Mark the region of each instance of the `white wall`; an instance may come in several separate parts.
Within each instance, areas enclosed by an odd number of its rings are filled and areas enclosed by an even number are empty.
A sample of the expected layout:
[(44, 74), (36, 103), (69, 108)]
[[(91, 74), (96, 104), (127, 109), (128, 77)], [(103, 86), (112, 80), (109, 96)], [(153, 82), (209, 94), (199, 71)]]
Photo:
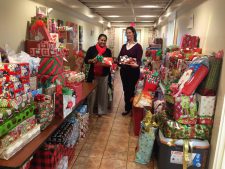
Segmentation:
[[(44, 6), (30, 0), (0, 0), (0, 22), (1, 20), (0, 29), (0, 46), (3, 47), (7, 43), (8, 43), (10, 47), (18, 52), (23, 49), (24, 45), (23, 43), (26, 38), (27, 28), (27, 22), (31, 20), (31, 17), (35, 16), (36, 12), (36, 6)], [(83, 34), (84, 40), (83, 48), (86, 50), (90, 46), (96, 43), (97, 39), (97, 37), (102, 31), (102, 27), (82, 21), (75, 17), (55, 9), (54, 9), (50, 16), (50, 17), (54, 17), (57, 19), (61, 19), (67, 21), (75, 22), (78, 24), (83, 26), (84, 36)], [(91, 33), (91, 29), (94, 29), (94, 35), (90, 36)]]
[[(149, 39), (151, 39), (153, 35), (153, 32), (148, 29), (150, 28), (137, 28), (135, 29), (140, 29), (141, 31), (141, 41), (139, 42), (142, 46), (144, 52), (143, 55), (144, 56), (146, 49), (149, 45)], [(123, 44), (122, 43), (122, 36), (123, 30), (127, 29), (125, 27), (123, 28), (115, 28), (115, 56), (117, 57), (119, 54), (121, 48)]]
[[(204, 1), (201, 0), (197, 1), (192, 1), (188, 3), (183, 7), (182, 7), (177, 11), (176, 30), (178, 34), (178, 45), (182, 36), (187, 33), (194, 35), (200, 36), (201, 41), (200, 42), (200, 47), (202, 47), (204, 53), (207, 53), (218, 50), (223, 49), (225, 50), (225, 19), (224, 21), (225, 11), (224, 9), (225, 5), (225, 0), (210, 0)], [(218, 134), (221, 129), (222, 131), (221, 121), (222, 113), (225, 113), (222, 111), (223, 103), (225, 92), (225, 60), (223, 63), (220, 79), (217, 97), (217, 101), (214, 122), (213, 132), (211, 142), (211, 155), (210, 160), (209, 169), (220, 169), (222, 161), (222, 157), (216, 154), (217, 150), (225, 150), (225, 145), (218, 144)], [(188, 24), (188, 20), (189, 16), (194, 15), (194, 26), (192, 30), (187, 28)], [(160, 27), (158, 32), (161, 36), (165, 32), (167, 25)]]

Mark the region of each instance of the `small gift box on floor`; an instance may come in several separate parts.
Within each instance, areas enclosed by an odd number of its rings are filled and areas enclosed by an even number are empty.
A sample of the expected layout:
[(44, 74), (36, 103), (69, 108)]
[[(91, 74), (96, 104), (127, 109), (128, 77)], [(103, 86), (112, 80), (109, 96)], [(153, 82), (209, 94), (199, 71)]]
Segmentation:
[(75, 105), (76, 99), (74, 93), (74, 91), (69, 89), (70, 88), (63, 88), (63, 90), (62, 94), (58, 93), (55, 93), (54, 97), (55, 101), (55, 113), (61, 117), (61, 118), (65, 118), (66, 117), (72, 112)]

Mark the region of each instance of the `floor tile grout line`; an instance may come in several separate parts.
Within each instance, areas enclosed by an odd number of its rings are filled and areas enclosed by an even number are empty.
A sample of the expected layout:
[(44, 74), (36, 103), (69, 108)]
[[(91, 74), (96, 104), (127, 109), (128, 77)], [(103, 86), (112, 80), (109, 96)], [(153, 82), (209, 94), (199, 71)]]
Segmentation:
[[(99, 169), (100, 169), (102, 162), (106, 149), (107, 146), (109, 141), (109, 138), (111, 134), (113, 126), (116, 116), (116, 114), (113, 118), (113, 122), (111, 128), (110, 133), (108, 137), (107, 143), (104, 150), (101, 160), (99, 167)], [(116, 113), (117, 114), (119, 107), (119, 106), (121, 102), (122, 94), (120, 97), (120, 101), (117, 108)]]

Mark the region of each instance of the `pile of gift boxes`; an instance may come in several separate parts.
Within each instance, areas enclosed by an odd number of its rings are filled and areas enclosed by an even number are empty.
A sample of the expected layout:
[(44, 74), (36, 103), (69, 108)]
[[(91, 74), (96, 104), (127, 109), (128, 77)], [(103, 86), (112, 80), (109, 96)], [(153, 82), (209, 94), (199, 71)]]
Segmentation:
[(21, 149), (31, 140), (37, 136), (40, 132), (40, 127), (37, 123), (35, 116), (35, 110), (34, 99), (31, 92), (29, 79), (30, 77), (30, 71), (28, 63), (21, 63), (17, 64), (11, 63), (0, 63), (0, 81), (1, 85), (0, 94), (0, 145), (0, 158), (8, 159)]
[[(205, 168), (207, 164), (207, 157), (209, 153), (209, 149), (214, 116), (217, 88), (220, 74), (223, 55), (223, 51), (220, 51), (211, 55), (202, 55), (202, 49), (198, 48), (198, 38), (194, 36), (189, 42), (186, 38), (190, 39), (191, 36), (184, 35), (182, 44), (186, 48), (172, 47), (168, 48), (165, 53), (159, 70), (150, 70), (147, 68), (142, 72), (143, 74), (137, 86), (137, 95), (146, 95), (153, 96), (150, 102), (152, 104), (150, 109), (152, 116), (149, 116), (149, 111), (146, 115), (140, 126), (140, 120), (145, 116), (139, 117), (139, 131), (142, 126), (151, 125), (150, 129), (147, 136), (142, 131), (140, 134), (139, 143), (143, 142), (146, 143), (145, 139), (155, 139), (156, 137), (158, 150), (157, 157), (159, 169), (166, 168), (178, 168), (182, 166), (185, 168), (188, 166), (197, 167), (201, 166)], [(143, 163), (150, 160), (150, 156), (147, 161), (141, 152), (146, 154), (143, 149), (140, 153), (140, 146), (136, 158), (137, 162)], [(159, 128), (159, 134), (155, 134), (154, 129), (155, 127)], [(137, 118), (135, 111), (132, 116)], [(141, 113), (146, 112), (146, 108), (145, 107)], [(139, 99), (138, 101), (139, 105), (142, 99)], [(146, 124), (146, 119), (148, 120)]]

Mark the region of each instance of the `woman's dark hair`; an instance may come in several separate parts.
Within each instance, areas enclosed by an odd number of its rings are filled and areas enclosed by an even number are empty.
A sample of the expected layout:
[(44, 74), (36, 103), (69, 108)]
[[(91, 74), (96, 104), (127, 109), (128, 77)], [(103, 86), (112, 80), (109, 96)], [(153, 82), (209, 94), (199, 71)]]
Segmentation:
[(127, 32), (127, 30), (131, 30), (133, 32), (134, 36), (134, 41), (137, 42), (137, 36), (136, 29), (134, 27), (130, 26), (131, 27), (127, 27), (126, 30)]
[(100, 34), (98, 37), (98, 41), (101, 37), (105, 37), (107, 41), (107, 36), (104, 34)]

